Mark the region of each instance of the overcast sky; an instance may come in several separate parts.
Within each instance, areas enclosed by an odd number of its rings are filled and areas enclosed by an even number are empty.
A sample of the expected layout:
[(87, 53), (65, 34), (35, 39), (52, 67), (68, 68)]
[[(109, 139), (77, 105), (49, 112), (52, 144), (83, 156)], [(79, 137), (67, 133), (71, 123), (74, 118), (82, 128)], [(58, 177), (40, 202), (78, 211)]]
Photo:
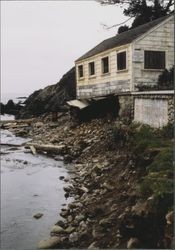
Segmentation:
[(43, 88), (48, 85), (57, 83), (64, 73), (74, 66), (74, 61), (83, 54), (103, 40), (116, 34), (117, 28), (106, 31), (101, 24), (102, 23), (109, 25), (119, 23), (127, 19), (122, 13), (122, 9), (115, 6), (102, 6), (98, 3), (92, 0), (84, 1), (1, 1), (1, 87), (2, 93), (24, 93), (29, 94), (38, 89)]

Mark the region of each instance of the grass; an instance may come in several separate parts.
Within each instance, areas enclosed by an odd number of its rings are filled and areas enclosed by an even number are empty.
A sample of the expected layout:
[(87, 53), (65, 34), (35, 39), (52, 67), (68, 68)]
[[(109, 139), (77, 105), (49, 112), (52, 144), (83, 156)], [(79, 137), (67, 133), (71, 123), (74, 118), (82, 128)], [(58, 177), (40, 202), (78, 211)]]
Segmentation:
[(133, 149), (133, 153), (137, 155), (138, 158), (143, 159), (146, 152), (150, 149), (158, 149), (156, 154), (152, 158), (145, 166), (141, 165), (145, 163), (143, 161), (139, 161), (139, 167), (141, 168), (146, 167), (146, 174), (140, 182), (139, 186), (139, 190), (140, 196), (144, 199), (150, 196), (154, 196), (153, 206), (155, 207), (159, 204), (163, 208), (168, 210), (173, 204), (174, 183), (173, 178), (173, 132), (173, 126), (169, 125), (161, 129), (154, 129), (148, 126), (142, 125), (131, 125), (134, 132), (130, 139)]

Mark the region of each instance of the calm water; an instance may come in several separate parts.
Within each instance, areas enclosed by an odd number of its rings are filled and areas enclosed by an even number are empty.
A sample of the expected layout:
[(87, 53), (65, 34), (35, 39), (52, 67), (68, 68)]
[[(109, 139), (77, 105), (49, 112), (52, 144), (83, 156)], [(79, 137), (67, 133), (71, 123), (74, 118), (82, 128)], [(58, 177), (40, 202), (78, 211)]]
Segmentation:
[[(16, 249), (20, 250), (29, 249), (36, 249), (37, 243), (40, 240), (44, 238), (48, 238), (51, 228), (60, 218), (59, 213), (64, 204), (67, 202), (64, 197), (63, 187), (64, 182), (59, 180), (59, 176), (66, 176), (68, 175), (67, 171), (62, 162), (57, 161), (40, 155), (33, 155), (29, 153), (25, 153), (23, 147), (19, 147), (16, 151), (13, 147), (8, 147), (2, 146), (1, 149), (1, 249)], [(7, 131), (2, 131), (1, 141), (16, 144), (20, 144), (24, 142), (25, 139), (17, 138)], [(32, 217), (37, 213), (44, 213), (43, 217), (37, 220)]]

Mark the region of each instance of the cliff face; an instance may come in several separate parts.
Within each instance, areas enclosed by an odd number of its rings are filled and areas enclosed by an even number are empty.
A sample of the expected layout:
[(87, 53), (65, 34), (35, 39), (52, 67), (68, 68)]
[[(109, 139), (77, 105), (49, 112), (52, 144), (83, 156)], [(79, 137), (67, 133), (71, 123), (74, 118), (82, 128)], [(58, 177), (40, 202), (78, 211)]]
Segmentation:
[(47, 112), (55, 111), (59, 111), (61, 107), (65, 105), (66, 101), (73, 99), (76, 97), (76, 90), (75, 71), (75, 67), (74, 67), (66, 73), (57, 84), (51, 85), (48, 86), (43, 89), (38, 90), (33, 93), (29, 96), (25, 102), (25, 107), (21, 109), (18, 115), (17, 114), (17, 118), (28, 118), (33, 116), (37, 116), (43, 114)]

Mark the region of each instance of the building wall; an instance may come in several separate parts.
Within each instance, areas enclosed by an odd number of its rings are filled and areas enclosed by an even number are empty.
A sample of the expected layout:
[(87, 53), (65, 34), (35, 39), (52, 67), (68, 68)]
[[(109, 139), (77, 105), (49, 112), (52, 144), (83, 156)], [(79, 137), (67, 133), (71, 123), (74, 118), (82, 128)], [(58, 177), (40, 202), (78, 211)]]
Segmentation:
[(172, 16), (162, 23), (157, 27), (156, 27), (150, 32), (149, 32), (134, 42), (132, 47), (132, 51), (133, 57), (132, 55), (133, 69), (133, 82), (135, 86), (140, 85), (155, 85), (157, 82), (158, 76), (161, 74), (162, 70), (154, 70), (144, 69), (144, 50), (150, 50), (165, 51), (166, 55), (165, 64), (166, 62), (166, 67), (167, 69), (171, 68), (174, 64), (174, 17)]
[(134, 116), (134, 99), (132, 95), (130, 94), (126, 94), (128, 95), (118, 95), (119, 105), (119, 114), (118, 114), (121, 121), (126, 122), (124, 123), (129, 123), (133, 120)]
[[(104, 52), (97, 55), (81, 61), (77, 62), (76, 63), (77, 90), (77, 98), (87, 98), (97, 96), (101, 96), (113, 93), (126, 92), (130, 91), (131, 87), (132, 72), (131, 55), (131, 45), (125, 45)], [(117, 71), (117, 53), (122, 51), (126, 51), (127, 57), (126, 55), (127, 66), (127, 70)], [(101, 59), (109, 55), (109, 73), (105, 74), (102, 74), (102, 66)], [(89, 63), (93, 61), (95, 62), (95, 72), (96, 70), (95, 76), (89, 76), (88, 62)], [(79, 80), (78, 73), (78, 66), (83, 64), (84, 70), (84, 77)]]
[(174, 120), (174, 95), (172, 94), (161, 94), (157, 92), (157, 93), (153, 94), (149, 94), (150, 93), (144, 94), (140, 93), (140, 94), (135, 96), (134, 99), (134, 121), (149, 125), (153, 127), (157, 128), (165, 126), (169, 123), (173, 124)]

